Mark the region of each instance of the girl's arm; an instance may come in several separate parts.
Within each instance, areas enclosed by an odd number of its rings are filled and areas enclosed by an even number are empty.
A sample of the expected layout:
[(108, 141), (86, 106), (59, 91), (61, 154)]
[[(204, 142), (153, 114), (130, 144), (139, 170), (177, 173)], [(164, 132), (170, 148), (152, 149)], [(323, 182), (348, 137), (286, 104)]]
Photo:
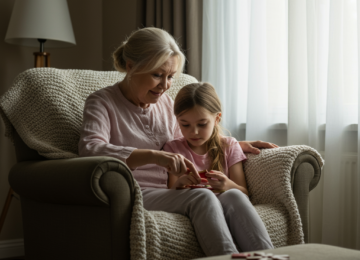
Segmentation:
[(227, 176), (223, 173), (219, 171), (216, 171), (212, 170), (205, 174), (207, 178), (210, 185), (215, 189), (225, 191), (231, 189), (238, 189), (247, 195), (248, 195), (248, 192), (244, 173), (243, 168), (241, 160), (240, 162), (236, 163), (229, 168), (229, 177)]
[(247, 195), (249, 195), (246, 182), (245, 175), (243, 170), (243, 166), (242, 162), (238, 162), (230, 167), (229, 170), (229, 176), (231, 180), (232, 180), (234, 184), (234, 188), (236, 188), (240, 190)]

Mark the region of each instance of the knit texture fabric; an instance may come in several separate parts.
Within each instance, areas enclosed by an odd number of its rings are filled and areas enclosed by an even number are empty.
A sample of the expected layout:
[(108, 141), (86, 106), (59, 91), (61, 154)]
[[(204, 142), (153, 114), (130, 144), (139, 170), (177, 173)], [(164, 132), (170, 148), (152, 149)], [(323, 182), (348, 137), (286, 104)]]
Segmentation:
[(135, 198), (131, 220), (130, 235), (130, 239), (131, 259), (137, 260), (156, 259), (166, 259), (170, 260), (175, 259), (190, 259), (202, 257), (206, 257), (198, 242), (192, 225), (189, 219), (182, 215), (174, 213), (169, 213), (162, 211), (148, 211), (143, 208), (143, 201), (140, 187), (136, 181), (135, 184)]
[(305, 153), (312, 155), (319, 164), (320, 168), (323, 168), (324, 161), (319, 153), (314, 149), (308, 146), (302, 145), (289, 146), (271, 149), (263, 149), (259, 155), (247, 154), (248, 159), (244, 164), (244, 171), (250, 195), (250, 199), (265, 224), (273, 244), (276, 247), (304, 243), (304, 235), (302, 229), (302, 224), (298, 208), (292, 191), (291, 182), (291, 173), (292, 167), (296, 159), (300, 154)]
[[(291, 187), (291, 169), (297, 157), (304, 152), (314, 156), (322, 169), (324, 163), (323, 159), (317, 151), (310, 147), (302, 145), (290, 146), (272, 149), (263, 149), (259, 155), (247, 154), (248, 158), (244, 164), (244, 170), (250, 194), (250, 200), (263, 221), (275, 248), (279, 247), (304, 243), (304, 236), (299, 212)], [(130, 236), (131, 259), (190, 259), (205, 256), (198, 243), (189, 219), (183, 216), (177, 214), (158, 211), (147, 211), (143, 208), (142, 195), (140, 188), (136, 182), (135, 189), (135, 201), (133, 209)]]
[[(0, 99), (0, 113), (4, 121), (6, 129), (5, 135), (12, 140), (15, 129), (25, 143), (45, 157), (51, 159), (69, 158), (78, 157), (78, 143), (82, 121), (82, 115), (85, 101), (88, 95), (102, 88), (113, 84), (123, 79), (125, 75), (116, 71), (110, 72), (102, 72), (86, 70), (62, 70), (51, 68), (38, 68), (25, 71), (16, 78), (12, 86)], [(275, 247), (297, 244), (304, 242), (300, 216), (291, 187), (291, 169), (298, 155), (305, 152), (314, 156), (322, 168), (323, 160), (317, 151), (307, 146), (289, 146), (280, 148), (262, 150), (259, 155), (248, 154), (248, 159), (244, 164), (244, 169), (249, 190), (251, 201), (264, 223)], [(177, 214), (158, 211), (148, 211), (143, 208), (142, 194), (139, 186), (135, 180), (135, 201), (132, 215), (130, 237), (131, 255), (132, 259), (188, 259), (205, 256), (200, 247), (190, 221), (187, 217)], [(172, 86), (167, 92), (173, 99), (179, 89), (187, 84), (197, 82), (196, 78), (183, 74), (179, 78), (174, 80)]]
[[(61, 70), (53, 68), (34, 68), (26, 71), (18, 75), (10, 89), (0, 97), (0, 112), (5, 124), (5, 135), (12, 140), (15, 128), (24, 142), (31, 148), (37, 151), (41, 155), (47, 158), (52, 159), (71, 158), (78, 157), (78, 144), (80, 136), (80, 128), (82, 124), (84, 104), (87, 97), (92, 93), (100, 89), (114, 84), (124, 78), (125, 74), (115, 71), (104, 72), (87, 70)], [(198, 81), (193, 77), (182, 73), (179, 77), (174, 79), (171, 87), (167, 92), (173, 99), (180, 88), (186, 85)]]

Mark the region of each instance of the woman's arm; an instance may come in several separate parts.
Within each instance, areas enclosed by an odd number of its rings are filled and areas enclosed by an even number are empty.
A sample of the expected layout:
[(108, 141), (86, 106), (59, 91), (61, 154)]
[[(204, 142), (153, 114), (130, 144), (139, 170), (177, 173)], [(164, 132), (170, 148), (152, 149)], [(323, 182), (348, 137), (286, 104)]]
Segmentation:
[(135, 149), (126, 160), (126, 162), (127, 166), (131, 169), (135, 169), (138, 167), (149, 164), (155, 164), (155, 150), (145, 149)]
[[(181, 155), (162, 151), (146, 149), (137, 149), (136, 147), (139, 143), (134, 142), (134, 147), (127, 146), (115, 145), (110, 143), (111, 135), (111, 118), (115, 117), (111, 113), (115, 113), (111, 107), (109, 109), (108, 103), (100, 96), (95, 93), (95, 94), (90, 95), (86, 101), (83, 116), (83, 122), (79, 144), (79, 156), (110, 156), (121, 160), (127, 164), (130, 169), (135, 169), (138, 167), (148, 164), (155, 164), (166, 168), (169, 173), (179, 176), (186, 173), (188, 167), (196, 174), (198, 183), (200, 183), (201, 179), (196, 169), (192, 163)], [(129, 136), (129, 138), (134, 138), (134, 136)]]
[(135, 149), (126, 160), (126, 164), (127, 164), (129, 168), (134, 169), (141, 166), (148, 164), (155, 164), (163, 167), (167, 169), (169, 175), (181, 176), (186, 173), (188, 168), (194, 173), (197, 178), (195, 177), (197, 183), (201, 183), (201, 179), (195, 167), (192, 162), (187, 159), (183, 156), (179, 154), (172, 153), (164, 151), (151, 150), (145, 149)]
[(177, 181), (179, 177), (175, 176), (176, 175), (170, 174), (168, 172), (168, 189), (176, 189), (176, 185), (175, 184)]
[(245, 153), (249, 153), (258, 154), (260, 153), (260, 150), (257, 148), (277, 148), (279, 147), (275, 144), (267, 142), (259, 141), (241, 141), (237, 142), (239, 143), (242, 149)]
[(90, 94), (85, 103), (83, 115), (83, 121), (80, 133), (80, 138), (78, 148), (79, 155), (83, 157), (92, 156), (106, 156), (113, 157), (126, 162), (126, 160), (137, 147), (115, 145), (110, 143), (111, 135), (111, 124), (112, 126), (111, 117), (112, 119), (111, 113), (115, 113), (110, 105), (111, 105), (111, 101), (107, 99), (105, 95), (97, 93)]

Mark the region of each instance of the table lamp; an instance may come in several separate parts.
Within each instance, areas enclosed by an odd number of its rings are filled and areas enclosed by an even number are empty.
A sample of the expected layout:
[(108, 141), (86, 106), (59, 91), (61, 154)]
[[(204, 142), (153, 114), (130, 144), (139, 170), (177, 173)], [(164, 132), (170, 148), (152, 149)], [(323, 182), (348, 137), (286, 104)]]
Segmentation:
[[(35, 67), (50, 67), (50, 55), (48, 52), (44, 52), (44, 45), (46, 41), (46, 48), (56, 48), (69, 47), (76, 44), (67, 3), (67, 0), (16, 0), (13, 9), (10, 21), (6, 35), (5, 42), (12, 44), (34, 47), (40, 46), (40, 51), (34, 53), (35, 57)], [(0, 218), (0, 233), (2, 228), (14, 193), (10, 187)]]
[(35, 57), (35, 67), (50, 67), (50, 55), (48, 52), (44, 52), (44, 46), (46, 42), (46, 48), (56, 48), (69, 47), (76, 44), (67, 3), (67, 0), (16, 0), (12, 13), (5, 39), (5, 42), (18, 45), (34, 47), (40, 46), (40, 51), (34, 53)]

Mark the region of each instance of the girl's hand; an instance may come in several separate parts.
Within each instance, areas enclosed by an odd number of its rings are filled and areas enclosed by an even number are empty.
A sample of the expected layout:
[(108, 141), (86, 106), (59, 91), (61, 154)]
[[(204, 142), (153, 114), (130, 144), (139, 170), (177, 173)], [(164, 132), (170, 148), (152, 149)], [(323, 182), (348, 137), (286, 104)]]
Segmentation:
[(174, 185), (173, 184), (173, 188), (186, 188), (185, 186), (191, 185), (195, 185), (198, 184), (197, 180), (194, 175), (190, 174), (185, 174), (178, 178)]
[(233, 181), (228, 178), (225, 174), (219, 171), (216, 171), (212, 170), (205, 174), (207, 177), (207, 179), (212, 188), (217, 189), (215, 190), (220, 190), (224, 191), (228, 190), (237, 186)]
[(259, 154), (260, 152), (261, 151), (257, 148), (277, 148), (279, 147), (275, 144), (267, 142), (261, 141), (239, 141), (239, 145), (240, 145), (243, 151), (243, 152), (248, 153)]
[(165, 168), (166, 168), (167, 172), (179, 177), (187, 173), (187, 169), (188, 167), (193, 174), (193, 179), (195, 180), (195, 184), (201, 183), (201, 179), (195, 167), (192, 163), (192, 162), (187, 159), (182, 155), (163, 151), (155, 151), (154, 154), (154, 160), (156, 164)]

